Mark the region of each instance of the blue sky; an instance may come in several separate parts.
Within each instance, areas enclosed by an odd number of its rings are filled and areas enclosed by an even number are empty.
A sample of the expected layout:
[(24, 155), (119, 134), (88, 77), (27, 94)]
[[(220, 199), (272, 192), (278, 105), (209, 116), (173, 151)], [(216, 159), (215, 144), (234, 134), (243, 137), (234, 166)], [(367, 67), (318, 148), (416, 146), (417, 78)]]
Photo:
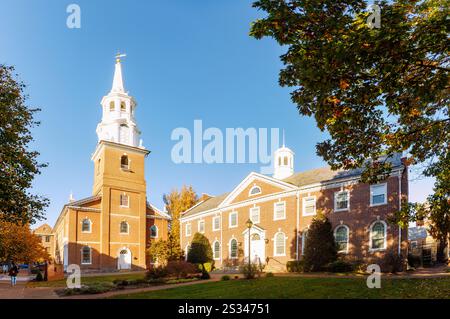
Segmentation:
[[(34, 182), (34, 192), (48, 196), (52, 202), (46, 213), (49, 224), (53, 224), (72, 191), (77, 200), (91, 195), (93, 178), (93, 165), (89, 159), (97, 144), (96, 127), (101, 118), (100, 99), (110, 91), (114, 67), (114, 54), (119, 50), (128, 54), (123, 64), (125, 87), (138, 102), (136, 115), (145, 145), (151, 152), (146, 163), (146, 175), (149, 201), (162, 208), (162, 195), (185, 184), (192, 185), (198, 193), (219, 194), (230, 190), (251, 171), (259, 171), (260, 164), (175, 164), (171, 159), (171, 150), (175, 143), (170, 138), (172, 130), (178, 127), (185, 127), (192, 130), (195, 119), (202, 119), (204, 127), (233, 128), (285, 128), (287, 145), (296, 153), (295, 170), (300, 171), (326, 165), (315, 153), (315, 144), (327, 136), (317, 129), (312, 119), (300, 117), (289, 97), (289, 89), (278, 87), (278, 72), (282, 66), (278, 57), (285, 51), (270, 39), (256, 40), (248, 36), (250, 23), (262, 14), (251, 7), (252, 1), (245, 0), (99, 1), (44, 1), (0, 0), (0, 62), (15, 66), (21, 78), (28, 86), (29, 104), (43, 108), (38, 118), (43, 124), (33, 131), (36, 140), (32, 147), (41, 152), (40, 160), (50, 164)], [(431, 190), (432, 180), (411, 181), (410, 191), (411, 201), (422, 201)], [(68, 29), (66, 7), (73, 2), (81, 7), (81, 29)]]

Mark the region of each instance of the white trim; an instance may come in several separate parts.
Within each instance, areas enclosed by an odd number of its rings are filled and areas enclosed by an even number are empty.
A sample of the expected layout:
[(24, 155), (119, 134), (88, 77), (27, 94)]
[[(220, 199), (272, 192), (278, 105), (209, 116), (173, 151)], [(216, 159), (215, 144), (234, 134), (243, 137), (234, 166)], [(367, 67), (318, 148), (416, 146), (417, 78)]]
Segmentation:
[(301, 235), (302, 240), (301, 249), (302, 250), (301, 254), (302, 256), (304, 255), (306, 240), (307, 242), (307, 234), (309, 230), (309, 227), (305, 228), (302, 232), (302, 237)]
[(228, 195), (218, 206), (218, 208), (222, 208), (228, 205), (251, 183), (257, 180), (267, 183), (285, 190), (292, 190), (298, 188), (293, 185), (255, 172), (251, 172), (244, 180), (242, 180), (240, 184), (236, 187)]
[[(238, 259), (239, 255), (239, 244), (236, 238), (232, 237), (232, 239), (231, 237), (228, 243), (229, 249), (229, 259)], [(231, 243), (234, 239), (236, 242), (236, 257), (232, 257), (231, 251), (231, 247), (232, 247)]]
[[(273, 218), (274, 221), (281, 220), (285, 220), (286, 218), (286, 201), (279, 201), (274, 203)], [(276, 213), (276, 209), (277, 205), (281, 205), (279, 204), (283, 204), (283, 217), (279, 218), (277, 218)]]
[[(387, 183), (385, 182), (386, 183), (382, 183), (370, 185), (370, 207), (385, 205), (387, 204)], [(373, 190), (371, 189), (375, 187), (384, 187), (384, 202), (382, 203), (373, 203)]]
[(344, 224), (339, 224), (341, 225), (336, 226), (334, 230), (334, 237), (336, 242), (336, 235), (337, 231), (340, 227), (344, 227), (345, 228), (347, 233), (346, 249), (345, 251), (343, 250), (337, 252), (340, 253), (348, 254), (349, 248), (349, 244), (350, 230), (348, 226)]
[[(197, 224), (197, 228), (198, 232), (204, 234), (205, 232), (205, 220), (203, 219), (199, 219), (201, 220), (198, 220)], [(203, 230), (200, 230), (200, 226), (201, 222), (203, 225)]]
[[(258, 185), (254, 185), (249, 191), (248, 195), (249, 197), (258, 195), (262, 193), (261, 187), (257, 186)], [(254, 189), (258, 189), (259, 190), (258, 192), (253, 194), (252, 192)]]
[[(333, 212), (337, 212), (348, 211), (350, 210), (350, 191), (348, 190), (342, 190), (334, 192), (334, 208)], [(347, 195), (347, 207), (345, 208), (337, 209), (337, 196), (344, 193), (348, 194)]]
[[(237, 228), (239, 223), (238, 220), (238, 211), (234, 211), (234, 210), (229, 213), (229, 228)], [(236, 215), (236, 224), (234, 225), (232, 225), (231, 220), (231, 215)]]
[[(150, 234), (150, 238), (158, 238), (159, 233), (159, 229), (158, 229), (157, 225), (153, 224), (153, 225), (149, 227)], [(155, 227), (156, 229), (156, 235), (154, 236), (152, 236), (152, 228)]]
[(124, 242), (110, 242), (110, 244), (125, 245), (123, 244), (130, 245), (140, 245), (140, 243)]
[[(186, 223), (185, 226), (185, 236), (188, 237), (192, 235), (192, 227), (191, 223)], [(189, 227), (189, 234), (188, 231), (188, 225)]]
[[(128, 222), (126, 220), (122, 220), (119, 225), (119, 234), (124, 235), (129, 235), (130, 231), (130, 226)], [(122, 223), (126, 223), (127, 225), (127, 232), (122, 232)]]
[[(86, 245), (84, 245), (81, 249), (81, 259), (80, 263), (83, 265), (91, 265), (92, 263), (92, 248), (90, 246)], [(84, 262), (83, 259), (83, 252), (84, 248), (87, 248), (85, 247), (89, 248), (89, 262)]]
[[(313, 196), (307, 196), (302, 198), (302, 216), (312, 216), (316, 215), (317, 211), (317, 204), (316, 197), (315, 195)], [(314, 213), (306, 213), (306, 201), (313, 199), (314, 199)]]
[[(93, 224), (91, 220), (87, 217), (86, 217), (82, 219), (81, 224), (82, 224), (81, 229), (81, 233), (92, 233), (92, 224)], [(89, 221), (89, 229), (88, 231), (84, 231), (83, 228), (83, 224), (85, 220)]]
[[(221, 228), (221, 216), (219, 215), (217, 216), (213, 216), (212, 221), (212, 231), (219, 231)], [(215, 222), (218, 218), (219, 222), (219, 227), (217, 228), (215, 228)]]
[[(261, 211), (259, 206), (249, 207), (249, 218), (253, 223), (254, 224), (259, 224), (261, 221)], [(257, 221), (253, 220), (252, 215), (253, 215), (253, 211), (257, 211), (258, 213), (258, 219)]]
[[(130, 200), (129, 195), (124, 192), (125, 193), (120, 194), (119, 203), (121, 208), (129, 208), (129, 204)], [(126, 199), (127, 204), (126, 205), (122, 205), (122, 196), (126, 196), (127, 200)]]
[[(370, 225), (369, 230), (369, 252), (383, 251), (387, 249), (387, 224), (385, 221), (381, 220), (376, 220)], [(373, 226), (377, 223), (382, 223), (384, 226), (384, 243), (383, 248), (372, 248), (372, 232)]]
[[(220, 260), (221, 254), (221, 243), (216, 239), (213, 243), (212, 247), (213, 249), (212, 248), (213, 252), (213, 259), (216, 260)], [(215, 244), (218, 243), (219, 245), (219, 255), (217, 258), (215, 255)]]
[(109, 214), (112, 216), (121, 217), (131, 218), (140, 219), (140, 217), (139, 216), (135, 216), (123, 214), (118, 214), (113, 213)]
[[(286, 241), (288, 238), (285, 234), (285, 233), (279, 230), (279, 231), (275, 233), (273, 239), (272, 239), (274, 243), (273, 252), (274, 257), (277, 257), (286, 256)], [(284, 236), (283, 246), (284, 250), (284, 253), (282, 254), (278, 254), (277, 251), (277, 235), (278, 235), (281, 234)]]

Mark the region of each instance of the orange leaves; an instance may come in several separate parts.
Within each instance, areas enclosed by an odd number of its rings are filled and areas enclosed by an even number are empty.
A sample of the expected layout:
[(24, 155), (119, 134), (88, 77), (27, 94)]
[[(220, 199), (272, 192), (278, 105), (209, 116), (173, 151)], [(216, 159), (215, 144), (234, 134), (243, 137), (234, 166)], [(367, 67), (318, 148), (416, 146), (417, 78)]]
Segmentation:
[(347, 81), (348, 80), (342, 79), (341, 78), (339, 82), (339, 86), (342, 90), (346, 90), (350, 85)]

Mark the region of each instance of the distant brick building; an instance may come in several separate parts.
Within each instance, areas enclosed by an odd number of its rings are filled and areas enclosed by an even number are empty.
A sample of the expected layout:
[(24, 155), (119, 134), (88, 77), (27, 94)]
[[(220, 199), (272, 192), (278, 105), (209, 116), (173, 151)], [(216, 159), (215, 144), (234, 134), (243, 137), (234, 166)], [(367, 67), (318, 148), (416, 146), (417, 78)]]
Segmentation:
[(52, 227), (48, 224), (44, 224), (33, 230), (33, 233), (38, 236), (41, 240), (42, 245), (48, 253), (52, 256), (54, 251), (54, 243), (55, 243), (54, 239), (54, 235), (52, 231)]
[(400, 208), (402, 198), (408, 199), (408, 181), (407, 168), (402, 162), (400, 156), (389, 159), (394, 166), (389, 179), (375, 185), (360, 183), (361, 170), (343, 171), (333, 171), (327, 167), (294, 174), (294, 153), (284, 146), (275, 152), (275, 168), (273, 177), (267, 176), (252, 172), (230, 192), (214, 197), (205, 195), (202, 201), (181, 215), (181, 246), (187, 252), (195, 232), (203, 233), (211, 243), (216, 267), (222, 268), (239, 264), (249, 256), (249, 231), (246, 225), (247, 220), (251, 219), (253, 223), (250, 232), (250, 256), (252, 260), (267, 264), (266, 270), (285, 271), (287, 261), (301, 259), (303, 254), (309, 225), (317, 212), (322, 211), (332, 223), (340, 254), (366, 262), (385, 256), (389, 252), (406, 258), (408, 230), (401, 230), (396, 226), (387, 223), (387, 216)]

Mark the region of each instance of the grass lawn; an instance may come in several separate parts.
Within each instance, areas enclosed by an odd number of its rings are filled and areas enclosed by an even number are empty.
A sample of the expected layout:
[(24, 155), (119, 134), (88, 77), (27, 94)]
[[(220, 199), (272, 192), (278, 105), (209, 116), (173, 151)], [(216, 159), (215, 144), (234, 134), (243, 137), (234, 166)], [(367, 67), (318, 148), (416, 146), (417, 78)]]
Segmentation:
[(252, 280), (235, 280), (214, 282), (141, 293), (119, 295), (112, 298), (147, 299), (199, 299), (240, 298), (244, 299), (267, 298), (283, 299), (294, 298), (391, 298), (450, 298), (450, 278), (418, 279), (394, 279), (382, 278), (380, 289), (367, 289), (365, 278), (321, 278), (281, 277), (263, 278)]
[[(131, 280), (142, 279), (146, 276), (142, 273), (137, 273), (135, 274), (118, 274), (102, 276), (91, 276), (81, 277), (81, 284), (87, 284), (107, 282), (112, 282), (117, 279), (122, 280)], [(66, 279), (61, 280), (52, 281), (44, 282), (29, 282), (26, 287), (66, 287)]]

